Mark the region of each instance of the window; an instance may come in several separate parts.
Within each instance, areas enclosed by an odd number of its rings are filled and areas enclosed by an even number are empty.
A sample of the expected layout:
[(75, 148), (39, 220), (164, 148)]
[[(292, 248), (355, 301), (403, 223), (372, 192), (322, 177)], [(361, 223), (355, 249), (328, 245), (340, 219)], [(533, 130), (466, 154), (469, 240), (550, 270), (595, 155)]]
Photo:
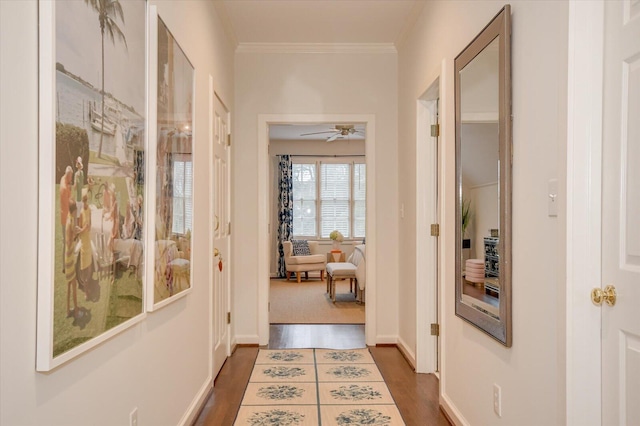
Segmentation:
[(327, 238), (333, 230), (338, 230), (347, 238), (361, 238), (365, 236), (366, 202), (366, 167), (364, 163), (324, 162), (318, 161), (297, 162), (294, 158), (292, 167), (293, 189), (293, 233), (295, 237)]
[(192, 184), (193, 180), (192, 171), (192, 161), (178, 161), (173, 161), (173, 222), (172, 227), (173, 233), (184, 235), (187, 231), (192, 229), (192, 209), (193, 205), (192, 192)]

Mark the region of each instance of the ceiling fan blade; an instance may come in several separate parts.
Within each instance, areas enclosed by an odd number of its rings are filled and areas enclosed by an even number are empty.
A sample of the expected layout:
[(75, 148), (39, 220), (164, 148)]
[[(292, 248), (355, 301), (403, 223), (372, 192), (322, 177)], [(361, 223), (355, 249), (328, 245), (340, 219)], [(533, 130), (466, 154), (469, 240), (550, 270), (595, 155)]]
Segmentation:
[(337, 139), (341, 137), (341, 135), (340, 133), (336, 133), (335, 135), (329, 137), (326, 141), (329, 142), (335, 141)]
[(304, 136), (320, 134), (329, 133), (334, 133), (337, 131), (335, 130), (328, 130), (326, 131), (318, 132), (308, 133), (300, 134), (300, 136)]

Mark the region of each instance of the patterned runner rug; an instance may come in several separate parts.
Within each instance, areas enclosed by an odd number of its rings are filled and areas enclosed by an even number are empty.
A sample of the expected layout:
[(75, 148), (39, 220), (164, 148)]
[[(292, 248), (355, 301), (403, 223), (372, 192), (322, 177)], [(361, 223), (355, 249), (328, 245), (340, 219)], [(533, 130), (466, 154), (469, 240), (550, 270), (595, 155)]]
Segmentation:
[(341, 350), (321, 349), (261, 350), (258, 355), (234, 425), (260, 426), (265, 425), (295, 426), (318, 425), (326, 426), (341, 425), (405, 425), (385, 382), (368, 349)]

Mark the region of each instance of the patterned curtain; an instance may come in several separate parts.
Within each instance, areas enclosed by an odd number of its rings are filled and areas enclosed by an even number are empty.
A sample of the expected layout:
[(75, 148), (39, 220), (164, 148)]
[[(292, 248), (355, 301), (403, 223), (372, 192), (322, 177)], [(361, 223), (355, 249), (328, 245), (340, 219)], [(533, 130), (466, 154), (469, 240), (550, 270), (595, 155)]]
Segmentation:
[(292, 182), (292, 164), (290, 155), (279, 156), (279, 191), (278, 202), (279, 212), (278, 216), (279, 218), (278, 235), (278, 249), (279, 253), (278, 266), (278, 277), (286, 277), (286, 270), (284, 258), (283, 241), (289, 241), (292, 235), (293, 217)]

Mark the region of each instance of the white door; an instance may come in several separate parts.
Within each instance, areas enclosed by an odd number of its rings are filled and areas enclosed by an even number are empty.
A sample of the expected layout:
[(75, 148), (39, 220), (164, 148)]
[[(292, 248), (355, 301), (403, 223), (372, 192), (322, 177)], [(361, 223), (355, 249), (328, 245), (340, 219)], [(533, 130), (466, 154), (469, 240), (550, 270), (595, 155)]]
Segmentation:
[(604, 97), (603, 116), (602, 225), (602, 288), (610, 284), (616, 287), (617, 300), (614, 306), (602, 306), (602, 425), (640, 425), (640, 0), (605, 1)]
[(229, 141), (230, 127), (229, 123), (230, 119), (228, 110), (213, 90), (210, 80), (210, 142), (212, 146), (210, 167), (211, 209), (211, 273), (213, 289), (213, 377), (216, 377), (230, 353), (230, 295), (229, 287), (230, 283), (229, 259), (230, 253), (230, 233), (231, 229), (230, 218), (230, 145)]

